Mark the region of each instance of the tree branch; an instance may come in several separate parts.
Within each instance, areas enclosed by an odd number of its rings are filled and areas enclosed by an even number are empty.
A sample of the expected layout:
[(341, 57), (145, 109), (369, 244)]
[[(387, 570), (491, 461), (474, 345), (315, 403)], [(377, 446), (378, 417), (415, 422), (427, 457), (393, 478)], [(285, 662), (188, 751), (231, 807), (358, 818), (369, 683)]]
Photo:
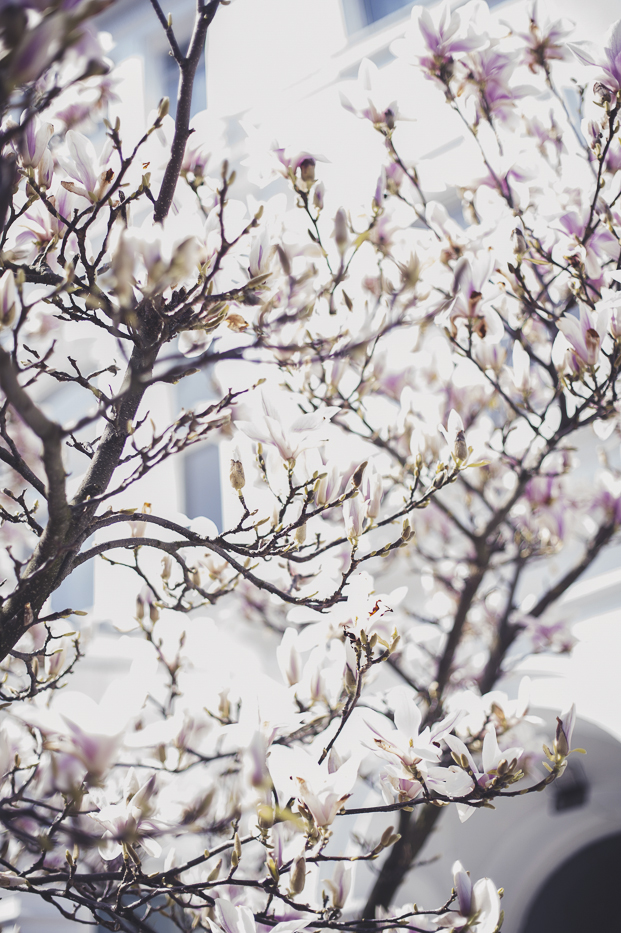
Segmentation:
[(159, 195), (156, 202), (154, 213), (154, 222), (161, 224), (169, 213), (184, 157), (186, 144), (190, 134), (189, 126), (191, 111), (192, 94), (195, 76), (200, 57), (203, 53), (207, 32), (219, 6), (220, 0), (212, 0), (204, 7), (200, 7), (195, 20), (194, 29), (187, 55), (179, 65), (180, 75), (174, 136), (171, 148), (171, 156), (166, 168)]

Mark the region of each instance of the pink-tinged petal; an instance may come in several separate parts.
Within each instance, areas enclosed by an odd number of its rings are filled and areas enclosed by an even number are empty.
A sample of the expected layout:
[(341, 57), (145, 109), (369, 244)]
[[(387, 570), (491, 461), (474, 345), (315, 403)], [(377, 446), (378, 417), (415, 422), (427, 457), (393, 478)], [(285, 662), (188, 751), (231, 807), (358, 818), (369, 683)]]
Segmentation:
[(471, 912), (472, 898), (472, 883), (469, 876), (459, 861), (456, 861), (453, 867), (454, 886), (458, 897), (460, 911), (464, 917), (469, 917)]
[(581, 327), (578, 321), (572, 317), (565, 317), (557, 321), (557, 327), (584, 361), (586, 362), (587, 354), (586, 348)]
[(602, 61), (601, 52), (591, 43), (582, 42), (580, 43), (568, 43), (567, 46), (581, 63), (587, 65), (602, 66)]
[(58, 14), (45, 17), (34, 29), (27, 31), (25, 37), (16, 51), (9, 65), (9, 79), (16, 84), (25, 84), (37, 79), (53, 60), (60, 50), (64, 38), (68, 30), (68, 21), (66, 15)]
[(423, 10), (420, 15), (418, 22), (419, 28), (428, 47), (432, 51), (436, 51), (439, 44), (439, 37), (428, 10)]
[(472, 36), (450, 42), (450, 48), (451, 52), (464, 51), (468, 52), (471, 51), (483, 49), (488, 41), (481, 37), (476, 36)]
[(618, 20), (610, 26), (606, 34), (605, 41), (605, 48), (611, 52), (613, 58), (617, 58), (621, 53), (621, 20)]
[(84, 185), (89, 192), (94, 192), (98, 180), (96, 168), (98, 161), (92, 142), (82, 134), (74, 130), (69, 130), (66, 135), (67, 147), (77, 169), (77, 177)]

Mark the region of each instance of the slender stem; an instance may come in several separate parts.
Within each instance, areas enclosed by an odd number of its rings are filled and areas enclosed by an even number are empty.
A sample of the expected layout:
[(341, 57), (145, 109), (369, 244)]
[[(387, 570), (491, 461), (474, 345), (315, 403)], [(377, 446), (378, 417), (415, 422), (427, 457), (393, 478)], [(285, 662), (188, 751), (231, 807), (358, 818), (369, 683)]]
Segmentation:
[(189, 128), (194, 80), (200, 58), (203, 53), (208, 29), (220, 4), (220, 0), (212, 0), (205, 6), (199, 5), (187, 55), (179, 64), (180, 75), (175, 126), (170, 158), (165, 171), (160, 192), (155, 205), (154, 222), (161, 224), (169, 213), (182, 166), (186, 144), (190, 134)]

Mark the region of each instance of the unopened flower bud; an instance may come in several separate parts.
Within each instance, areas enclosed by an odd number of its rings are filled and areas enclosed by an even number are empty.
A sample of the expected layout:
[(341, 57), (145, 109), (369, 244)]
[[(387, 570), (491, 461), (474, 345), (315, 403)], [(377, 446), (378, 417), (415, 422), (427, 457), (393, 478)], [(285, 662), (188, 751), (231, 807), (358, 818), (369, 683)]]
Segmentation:
[(241, 460), (231, 460), (230, 473), (230, 481), (232, 488), (238, 492), (241, 492), (245, 485), (245, 475), (243, 466)]
[(274, 859), (270, 854), (267, 858), (266, 863), (271, 876), (277, 884), (279, 880), (279, 873), (278, 868)]
[(522, 231), (520, 228), (516, 227), (513, 231), (512, 236), (512, 241), (513, 253), (518, 257), (522, 256), (528, 251), (528, 247)]
[(168, 97), (165, 97), (160, 100), (158, 107), (157, 116), (158, 121), (161, 121), (164, 117), (168, 115), (169, 111), (170, 101)]
[(10, 327), (13, 322), (15, 317), (16, 301), (16, 293), (15, 278), (13, 272), (9, 270), (4, 273), (0, 279), (0, 329), (4, 327)]
[(301, 162), (299, 167), (301, 180), (309, 191), (315, 180), (315, 168), (316, 162), (312, 157), (308, 157)]
[(313, 204), (317, 211), (321, 211), (324, 207), (325, 187), (322, 181), (316, 184), (313, 194)]
[(369, 461), (364, 461), (355, 471), (352, 477), (352, 484), (356, 489), (360, 487), (365, 469)]
[(391, 108), (387, 108), (384, 114), (384, 120), (387, 127), (390, 130), (394, 129), (395, 123), (395, 114)]
[(612, 94), (610, 89), (600, 82), (596, 81), (593, 86), (593, 92), (596, 102), (603, 105), (612, 101)]
[(274, 825), (275, 817), (274, 808), (268, 805), (261, 805), (258, 809), (258, 821), (259, 827), (263, 830), (269, 829)]
[(145, 614), (144, 601), (141, 595), (138, 595), (136, 602), (136, 618), (138, 621), (142, 621)]
[(307, 528), (306, 527), (306, 522), (295, 529), (294, 537), (296, 542), (299, 546), (303, 545), (306, 539)]
[(569, 753), (569, 745), (566, 733), (565, 732), (562, 720), (557, 716), (557, 724), (554, 742), (554, 749), (557, 754), (565, 758)]
[(459, 430), (456, 434), (454, 448), (454, 456), (457, 461), (462, 462), (466, 460), (468, 456), (468, 450), (466, 442), (465, 435), (463, 430)]
[(290, 883), (289, 892), (291, 896), (300, 894), (304, 890), (306, 875), (306, 865), (304, 856), (300, 855), (294, 860), (290, 874)]
[(151, 603), (149, 607), (149, 614), (150, 620), (153, 624), (158, 621), (160, 617), (160, 613), (159, 609), (155, 604)]
[(334, 238), (337, 246), (340, 252), (343, 253), (347, 246), (349, 238), (347, 220), (346, 214), (344, 208), (339, 208), (334, 220)]

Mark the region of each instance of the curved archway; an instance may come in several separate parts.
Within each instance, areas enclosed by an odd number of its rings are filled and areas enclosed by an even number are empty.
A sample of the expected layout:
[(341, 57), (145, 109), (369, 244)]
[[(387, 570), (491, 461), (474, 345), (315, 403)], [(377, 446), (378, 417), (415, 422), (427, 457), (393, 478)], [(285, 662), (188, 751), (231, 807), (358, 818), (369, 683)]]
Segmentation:
[(586, 930), (607, 929), (610, 922), (610, 892), (616, 890), (621, 872), (621, 832), (604, 838), (583, 848), (566, 861), (547, 878), (531, 904), (521, 929), (521, 933), (549, 933), (554, 930), (561, 930), (565, 933), (582, 933)]

